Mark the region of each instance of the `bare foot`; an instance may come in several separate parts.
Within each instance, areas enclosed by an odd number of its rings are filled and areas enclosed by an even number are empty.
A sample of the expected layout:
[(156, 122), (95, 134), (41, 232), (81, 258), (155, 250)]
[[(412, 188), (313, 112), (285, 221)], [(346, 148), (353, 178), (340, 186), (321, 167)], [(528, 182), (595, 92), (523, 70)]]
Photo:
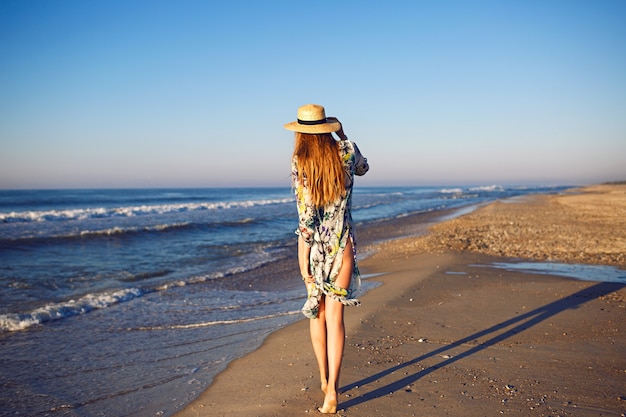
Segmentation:
[(337, 400), (329, 400), (325, 401), (323, 406), (319, 408), (318, 409), (320, 413), (329, 414), (336, 414), (337, 406)]

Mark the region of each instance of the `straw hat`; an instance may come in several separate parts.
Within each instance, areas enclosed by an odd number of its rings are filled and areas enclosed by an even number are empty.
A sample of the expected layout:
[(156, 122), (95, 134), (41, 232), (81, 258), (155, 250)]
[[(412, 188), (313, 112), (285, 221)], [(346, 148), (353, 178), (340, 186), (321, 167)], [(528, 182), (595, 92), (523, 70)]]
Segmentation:
[(341, 124), (335, 119), (328, 120), (325, 114), (325, 110), (323, 106), (314, 104), (307, 104), (298, 108), (296, 121), (285, 124), (284, 127), (289, 130), (302, 133), (308, 133), (315, 134), (336, 132), (341, 129)]

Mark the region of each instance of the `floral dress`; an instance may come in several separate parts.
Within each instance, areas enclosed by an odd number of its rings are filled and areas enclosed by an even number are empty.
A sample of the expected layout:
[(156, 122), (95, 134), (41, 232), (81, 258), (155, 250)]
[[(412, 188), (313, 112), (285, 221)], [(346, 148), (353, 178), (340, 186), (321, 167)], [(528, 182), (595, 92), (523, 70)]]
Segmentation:
[[(367, 161), (361, 154), (356, 144), (348, 140), (338, 141), (346, 178), (346, 191), (344, 196), (336, 201), (321, 208), (316, 208), (310, 201), (306, 184), (302, 184), (298, 179), (297, 159), (292, 160), (292, 177), (296, 194), (299, 223), (296, 232), (310, 248), (310, 267), (315, 283), (308, 285), (308, 298), (301, 312), (308, 318), (317, 318), (320, 299), (323, 294), (329, 296), (346, 305), (357, 305), (361, 304), (355, 297), (360, 288), (361, 280), (356, 261), (356, 246), (351, 211), (354, 175), (364, 175), (369, 169)], [(349, 238), (352, 242), (354, 261), (353, 275), (348, 289), (337, 288), (334, 284), (341, 268), (344, 250)]]

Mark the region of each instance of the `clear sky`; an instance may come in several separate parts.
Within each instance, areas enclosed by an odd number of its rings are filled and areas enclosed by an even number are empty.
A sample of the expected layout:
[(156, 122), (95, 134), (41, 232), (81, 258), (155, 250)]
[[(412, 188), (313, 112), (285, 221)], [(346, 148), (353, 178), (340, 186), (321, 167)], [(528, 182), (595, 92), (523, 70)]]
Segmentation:
[(0, 188), (264, 186), (289, 186), (289, 165), (294, 135), (281, 126), (295, 119), (297, 106), (308, 103), (324, 104), (328, 115), (340, 117), (348, 137), (357, 143), (370, 162), (371, 172), (358, 181), (360, 185), (582, 184), (626, 179), (626, 0), (373, 1), (160, 1), (156, 0), (90, 1), (4, 0), (0, 2)]

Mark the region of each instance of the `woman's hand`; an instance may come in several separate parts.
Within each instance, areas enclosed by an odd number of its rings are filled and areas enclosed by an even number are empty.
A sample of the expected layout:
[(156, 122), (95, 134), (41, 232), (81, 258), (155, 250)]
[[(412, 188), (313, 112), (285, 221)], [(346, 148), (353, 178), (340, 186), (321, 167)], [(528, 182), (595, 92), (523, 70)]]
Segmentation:
[(330, 122), (336, 122), (340, 124), (340, 128), (339, 130), (335, 132), (340, 139), (342, 140), (346, 140), (348, 139), (343, 130), (343, 127), (340, 121), (335, 117), (327, 117), (327, 121)]

